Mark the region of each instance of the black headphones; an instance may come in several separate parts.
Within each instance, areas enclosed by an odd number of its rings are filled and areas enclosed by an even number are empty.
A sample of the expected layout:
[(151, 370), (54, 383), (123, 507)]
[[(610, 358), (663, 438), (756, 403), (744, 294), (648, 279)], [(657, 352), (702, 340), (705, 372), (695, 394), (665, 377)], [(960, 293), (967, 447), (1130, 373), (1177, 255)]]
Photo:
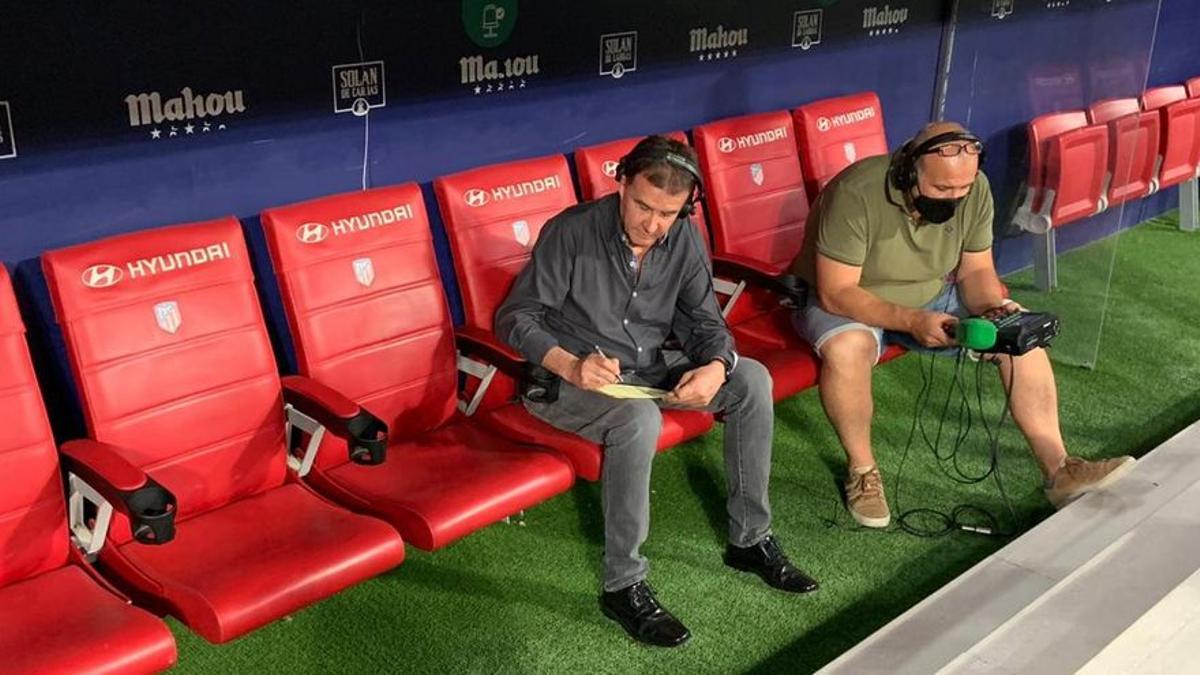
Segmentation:
[(960, 141), (978, 144), (980, 150), (977, 156), (979, 161), (977, 166), (982, 167), (985, 157), (984, 145), (982, 139), (967, 131), (954, 131), (935, 135), (913, 148), (912, 138), (903, 145), (893, 161), (890, 172), (891, 181), (894, 187), (902, 192), (906, 192), (917, 184), (916, 163), (922, 155), (931, 153), (934, 148), (951, 142)]
[(619, 160), (613, 177), (620, 183), (625, 179), (627, 167), (644, 160), (659, 161), (667, 163), (690, 174), (694, 180), (692, 191), (678, 215), (679, 219), (686, 219), (695, 213), (696, 206), (703, 198), (703, 181), (698, 165), (687, 156), (671, 150), (668, 143), (671, 139), (660, 136), (652, 136), (641, 141), (627, 154)]

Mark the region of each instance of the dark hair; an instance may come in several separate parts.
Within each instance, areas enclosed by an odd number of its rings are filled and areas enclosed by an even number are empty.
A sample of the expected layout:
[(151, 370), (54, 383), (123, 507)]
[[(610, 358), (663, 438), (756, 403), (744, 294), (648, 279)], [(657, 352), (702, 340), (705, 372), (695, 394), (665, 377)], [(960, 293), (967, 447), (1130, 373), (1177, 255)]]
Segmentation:
[(665, 156), (672, 154), (683, 156), (693, 163), (698, 163), (695, 151), (685, 143), (659, 135), (651, 135), (642, 140), (624, 157), (623, 176), (627, 183), (640, 174), (645, 176), (646, 180), (656, 187), (673, 194), (692, 191), (696, 186), (696, 179), (690, 172), (668, 161)]

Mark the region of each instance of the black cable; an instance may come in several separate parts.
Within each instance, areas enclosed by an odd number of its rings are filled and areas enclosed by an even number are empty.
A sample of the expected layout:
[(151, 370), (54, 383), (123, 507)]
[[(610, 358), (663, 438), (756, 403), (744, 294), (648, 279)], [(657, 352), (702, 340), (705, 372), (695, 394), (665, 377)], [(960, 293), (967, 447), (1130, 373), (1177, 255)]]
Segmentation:
[[(897, 472), (894, 502), (898, 515), (895, 522), (900, 530), (920, 537), (938, 537), (957, 531), (967, 531), (995, 536), (1009, 537), (1016, 533), (1017, 516), (1003, 483), (1000, 471), (999, 446), (1003, 426), (1011, 411), (1011, 396), (1015, 381), (1015, 362), (1012, 367), (1007, 385), (1004, 389), (1004, 404), (994, 430), (988, 421), (982, 398), (982, 359), (975, 368), (975, 401), (987, 441), (987, 468), (980, 474), (970, 474), (960, 465), (959, 458), (973, 428), (975, 415), (970, 408), (971, 400), (962, 376), (965, 350), (961, 350), (957, 356), (946, 399), (939, 414), (938, 431), (931, 440), (925, 430), (922, 413), (927, 407), (934, 383), (934, 365), (937, 355), (929, 354), (928, 374), (922, 363), (922, 386), (915, 403), (913, 420)], [(971, 485), (993, 478), (1013, 527), (1002, 528), (1000, 519), (987, 509), (973, 504), (958, 504), (948, 513), (927, 507), (904, 510), (901, 505), (904, 467), (918, 429), (922, 430), (922, 438), (943, 474), (960, 484)], [(942, 437), (950, 410), (950, 403), (956, 390), (959, 394), (959, 406), (957, 412), (958, 429), (948, 450), (941, 449)]]

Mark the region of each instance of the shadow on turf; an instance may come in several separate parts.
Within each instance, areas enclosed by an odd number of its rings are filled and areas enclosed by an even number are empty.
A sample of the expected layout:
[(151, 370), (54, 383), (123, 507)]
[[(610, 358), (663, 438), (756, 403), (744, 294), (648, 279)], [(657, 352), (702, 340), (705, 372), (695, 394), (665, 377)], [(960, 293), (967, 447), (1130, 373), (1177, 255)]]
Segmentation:
[(530, 605), (543, 609), (575, 622), (598, 625), (607, 625), (607, 621), (596, 608), (596, 594), (571, 591), (538, 580), (527, 575), (507, 576), (495, 576), (480, 574), (467, 570), (435, 565), (424, 560), (411, 558), (403, 564), (402, 580), (398, 575), (397, 581), (417, 585), (455, 595), (487, 598), (511, 607)]
[[(979, 556), (971, 553), (964, 546), (964, 555), (952, 564), (947, 564), (944, 552), (932, 551), (893, 575), (894, 583), (886, 583), (880, 588), (900, 590), (873, 594), (848, 607), (745, 672), (751, 674), (814, 672), (870, 635), (907, 609), (923, 599), (978, 562)], [(922, 577), (922, 572), (931, 572)]]

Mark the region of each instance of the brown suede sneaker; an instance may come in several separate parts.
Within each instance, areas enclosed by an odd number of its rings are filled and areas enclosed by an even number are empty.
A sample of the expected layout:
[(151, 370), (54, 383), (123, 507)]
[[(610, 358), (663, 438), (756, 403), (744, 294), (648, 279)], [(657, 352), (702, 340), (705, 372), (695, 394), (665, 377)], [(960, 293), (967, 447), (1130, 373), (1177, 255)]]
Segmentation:
[(1068, 457), (1045, 489), (1046, 498), (1057, 508), (1061, 508), (1088, 492), (1105, 488), (1120, 479), (1134, 467), (1136, 460), (1130, 456), (1119, 457), (1090, 461), (1075, 457)]
[(865, 527), (884, 528), (890, 524), (890, 512), (884, 492), (881, 476), (876, 466), (851, 467), (845, 486), (847, 509), (856, 521)]

